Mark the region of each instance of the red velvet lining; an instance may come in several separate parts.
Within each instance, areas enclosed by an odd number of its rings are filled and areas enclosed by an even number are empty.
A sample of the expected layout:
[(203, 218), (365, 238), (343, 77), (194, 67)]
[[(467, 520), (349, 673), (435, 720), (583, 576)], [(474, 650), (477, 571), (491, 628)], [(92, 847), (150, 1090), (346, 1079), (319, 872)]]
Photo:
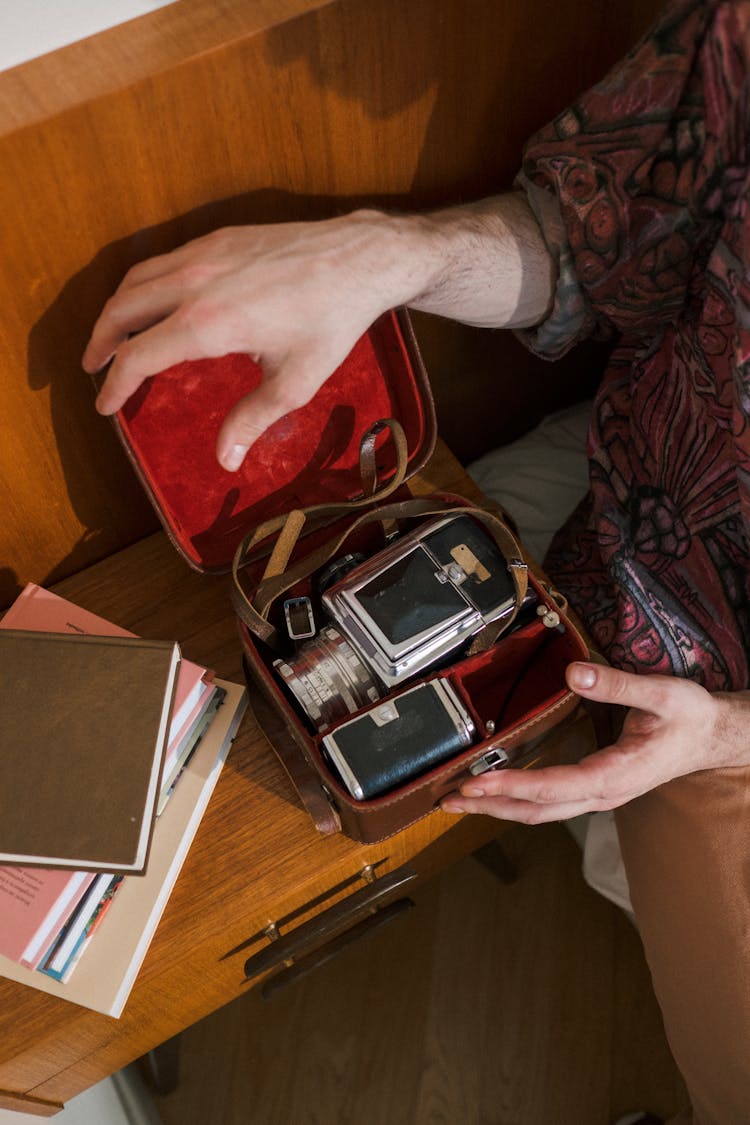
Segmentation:
[[(424, 451), (430, 414), (425, 408), (422, 388), (394, 312), (381, 318), (357, 344), (349, 356), (306, 406), (284, 417), (253, 445), (239, 473), (227, 473), (216, 462), (215, 449), (219, 427), (230, 406), (259, 385), (262, 371), (248, 356), (234, 354), (215, 360), (183, 362), (147, 381), (118, 415), (125, 442), (170, 533), (191, 564), (207, 571), (227, 568), (238, 542), (249, 530), (274, 515), (311, 504), (349, 499), (362, 493), (358, 469), (360, 439), (379, 418), (396, 417), (406, 430), (410, 464)], [(383, 434), (381, 480), (387, 480), (396, 467), (391, 444)]]
[(496, 736), (511, 729), (520, 722), (535, 718), (566, 693), (565, 670), (571, 659), (568, 647), (558, 633), (550, 630), (537, 621), (502, 639), (487, 652), (459, 663), (451, 671), (450, 678), (467, 703), (478, 724), (479, 731), (485, 728), (488, 720), (494, 723)]

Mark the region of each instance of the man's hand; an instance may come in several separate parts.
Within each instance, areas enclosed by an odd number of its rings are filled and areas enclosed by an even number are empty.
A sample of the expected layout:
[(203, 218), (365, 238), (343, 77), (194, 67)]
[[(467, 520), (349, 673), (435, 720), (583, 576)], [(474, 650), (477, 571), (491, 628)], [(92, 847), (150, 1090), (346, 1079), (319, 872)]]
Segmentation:
[(476, 812), (530, 824), (567, 819), (583, 813), (615, 808), (670, 780), (703, 769), (750, 765), (750, 692), (713, 695), (695, 683), (674, 677), (634, 675), (603, 666), (575, 663), (566, 670), (569, 687), (584, 698), (629, 707), (621, 735), (615, 744), (592, 754), (576, 765), (547, 767), (536, 770), (506, 770), (490, 772), (462, 784), (459, 794), (447, 797), (440, 806), (450, 813)]
[(96, 404), (102, 414), (116, 413), (145, 379), (181, 361), (244, 352), (262, 364), (265, 379), (252, 395), (236, 404), (225, 420), (218, 439), (217, 455), (225, 469), (238, 469), (249, 446), (278, 418), (309, 401), (375, 319), (402, 296), (396, 277), (383, 278), (377, 256), (376, 233), (387, 226), (387, 216), (361, 212), (345, 219), (316, 223), (226, 228), (190, 242), (172, 252), (142, 262), (129, 271), (97, 321), (83, 359), (84, 368), (94, 373), (113, 360)]
[(116, 413), (146, 378), (182, 361), (221, 356), (233, 352), (249, 354), (260, 363), (264, 376), (261, 386), (231, 409), (218, 436), (217, 455), (225, 469), (238, 470), (250, 445), (278, 418), (308, 402), (378, 316), (392, 307), (406, 305), (479, 325), (506, 327), (528, 325), (540, 319), (551, 301), (555, 268), (524, 196), (512, 194), (428, 215), (399, 216), (364, 210), (327, 221), (227, 228), (188, 243), (171, 252), (140, 263), (131, 269), (99, 317), (82, 361), (91, 374), (112, 361), (96, 405), (102, 414)]

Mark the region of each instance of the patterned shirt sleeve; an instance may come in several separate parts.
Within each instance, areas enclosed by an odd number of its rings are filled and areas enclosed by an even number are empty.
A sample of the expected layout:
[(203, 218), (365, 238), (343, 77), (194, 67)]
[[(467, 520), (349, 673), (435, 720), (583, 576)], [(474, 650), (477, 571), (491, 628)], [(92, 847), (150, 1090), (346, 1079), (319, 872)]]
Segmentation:
[(726, 56), (733, 23), (747, 25), (747, 3), (724, 0), (679, 0), (631, 53), (610, 74), (529, 141), (515, 186), (525, 191), (559, 270), (553, 309), (541, 326), (519, 334), (529, 348), (549, 358), (557, 358), (585, 336), (621, 333), (631, 337), (648, 337), (684, 310), (693, 269), (716, 237), (717, 221), (725, 200), (727, 166), (733, 163), (726, 149), (738, 147), (732, 124), (745, 119), (731, 101), (747, 91), (747, 73), (736, 81), (721, 81), (742, 60)]

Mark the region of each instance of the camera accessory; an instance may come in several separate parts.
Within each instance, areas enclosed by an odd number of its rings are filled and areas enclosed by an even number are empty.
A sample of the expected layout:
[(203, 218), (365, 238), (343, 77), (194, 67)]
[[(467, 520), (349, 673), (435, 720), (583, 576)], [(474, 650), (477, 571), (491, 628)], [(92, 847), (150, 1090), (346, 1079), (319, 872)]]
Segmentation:
[(328, 588), (341, 580), (353, 569), (366, 560), (366, 556), (358, 552), (347, 554), (330, 562), (320, 573), (317, 580), (318, 593), (322, 595)]
[(311, 600), (308, 596), (285, 599), (283, 606), (286, 625), (288, 634), (291, 640), (296, 641), (314, 637), (316, 630)]
[(346, 639), (333, 627), (325, 626), (318, 636), (302, 645), (294, 656), (287, 661), (279, 660), (274, 662), (275, 669), (299, 705), (318, 731), (326, 730), (336, 720), (354, 712), (380, 698), (380, 692), (369, 670)]
[[(489, 623), (510, 615), (516, 606), (516, 588), (508, 567), (524, 563), (507, 560), (491, 537), (470, 517), (463, 515), (436, 519), (393, 543), (351, 572), (323, 595), (322, 605), (388, 689), (442, 660)], [(531, 591), (529, 601), (537, 600)]]
[(415, 777), (471, 745), (474, 733), (474, 722), (448, 680), (438, 679), (409, 689), (377, 704), (364, 713), (343, 723), (322, 739), (322, 752), (349, 792), (358, 800), (371, 798)]
[(537, 607), (536, 613), (546, 627), (562, 633), (565, 632), (565, 627), (561, 622), (560, 616), (558, 612), (544, 604), (542, 604)]

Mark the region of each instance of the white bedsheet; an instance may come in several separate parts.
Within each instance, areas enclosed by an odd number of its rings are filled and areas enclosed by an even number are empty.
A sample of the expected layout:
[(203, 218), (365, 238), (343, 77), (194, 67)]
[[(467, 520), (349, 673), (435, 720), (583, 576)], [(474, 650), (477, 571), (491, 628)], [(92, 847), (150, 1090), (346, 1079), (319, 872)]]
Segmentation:
[[(586, 493), (588, 486), (588, 468), (586, 442), (591, 403), (585, 402), (545, 418), (538, 427), (514, 442), (490, 452), (469, 466), (468, 471), (485, 494), (502, 505), (515, 520), (522, 540), (532, 555), (541, 562), (554, 534)], [(576, 818), (568, 823), (573, 835), (583, 847), (583, 875), (590, 886), (632, 915), (628, 886), (619, 846), (613, 813), (604, 812)]]

